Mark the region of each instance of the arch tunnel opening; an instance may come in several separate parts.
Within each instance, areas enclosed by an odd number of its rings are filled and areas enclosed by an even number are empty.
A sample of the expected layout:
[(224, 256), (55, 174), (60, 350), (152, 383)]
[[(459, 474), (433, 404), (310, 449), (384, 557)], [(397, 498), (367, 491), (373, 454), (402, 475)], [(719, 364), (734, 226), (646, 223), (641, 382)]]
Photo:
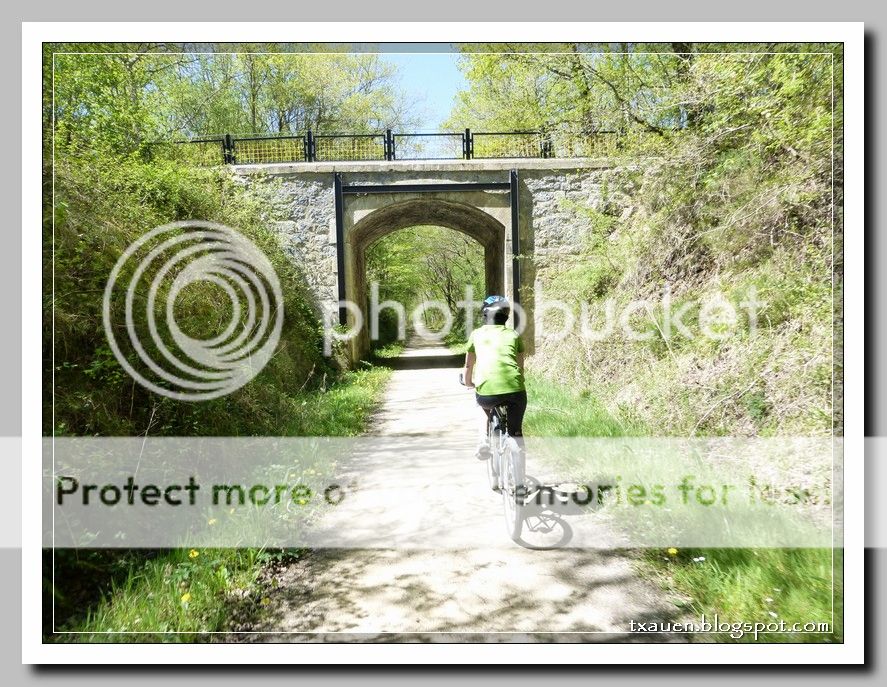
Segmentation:
[[(371, 357), (390, 359), (409, 341), (411, 347), (408, 356), (417, 356), (416, 367), (423, 361), (431, 365), (431, 359), (443, 357), (450, 347), (464, 341), (468, 331), (479, 325), (479, 310), (473, 305), (487, 294), (483, 246), (475, 239), (461, 232), (437, 226), (420, 226), (401, 229), (387, 234), (368, 246), (365, 253), (366, 277), (370, 292), (365, 312), (369, 313)], [(435, 360), (432, 364), (443, 366), (443, 361)]]
[[(348, 300), (360, 305), (367, 316), (360, 331), (352, 341), (352, 357), (356, 360), (366, 356), (379, 341), (380, 333), (391, 338), (391, 331), (374, 330), (370, 310), (374, 279), (384, 271), (387, 248), (397, 243), (398, 237), (409, 236), (411, 240), (403, 242), (414, 246), (417, 259), (432, 257), (431, 263), (459, 281), (468, 277), (468, 283), (452, 283), (445, 290), (429, 288), (428, 284), (422, 285), (422, 293), (405, 293), (413, 302), (403, 304), (407, 320), (411, 319), (409, 305), (415, 305), (436, 292), (444, 302), (456, 296), (463, 301), (463, 288), (469, 284), (474, 286), (473, 300), (480, 301), (488, 293), (503, 293), (506, 285), (506, 231), (504, 225), (489, 214), (474, 206), (450, 200), (425, 197), (394, 202), (370, 212), (354, 223), (347, 235), (345, 257), (346, 293)], [(469, 262), (465, 265), (451, 264), (461, 256)], [(384, 288), (379, 285), (379, 302), (384, 302)], [(430, 257), (429, 250), (434, 250), (435, 244), (442, 250)], [(477, 274), (471, 275), (472, 268), (476, 268)], [(454, 314), (454, 324), (459, 314)], [(441, 324), (438, 312), (437, 324)]]

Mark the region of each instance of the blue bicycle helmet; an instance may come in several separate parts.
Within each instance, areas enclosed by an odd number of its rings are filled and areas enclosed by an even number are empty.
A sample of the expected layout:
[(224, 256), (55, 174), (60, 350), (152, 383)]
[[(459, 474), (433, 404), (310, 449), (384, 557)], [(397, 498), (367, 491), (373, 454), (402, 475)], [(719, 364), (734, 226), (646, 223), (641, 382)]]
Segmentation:
[(496, 311), (510, 313), (511, 307), (510, 303), (506, 297), (499, 295), (491, 295), (484, 300), (482, 306), (482, 313), (485, 314), (489, 311)]

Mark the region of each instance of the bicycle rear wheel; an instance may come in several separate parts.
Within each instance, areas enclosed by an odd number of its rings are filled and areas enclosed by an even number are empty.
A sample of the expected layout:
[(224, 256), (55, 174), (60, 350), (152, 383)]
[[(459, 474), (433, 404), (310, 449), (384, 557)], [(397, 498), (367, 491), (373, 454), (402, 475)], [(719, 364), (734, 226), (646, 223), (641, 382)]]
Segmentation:
[(487, 461), (487, 475), (490, 488), (494, 491), (499, 491), (499, 474), (501, 462), (501, 450), (498, 432), (491, 432), (490, 441), (490, 455)]
[(488, 432), (487, 439), (490, 450), (490, 455), (487, 461), (487, 475), (490, 488), (494, 491), (499, 491), (499, 475), (501, 464), (501, 430), (498, 415), (494, 412), (490, 418), (488, 425)]

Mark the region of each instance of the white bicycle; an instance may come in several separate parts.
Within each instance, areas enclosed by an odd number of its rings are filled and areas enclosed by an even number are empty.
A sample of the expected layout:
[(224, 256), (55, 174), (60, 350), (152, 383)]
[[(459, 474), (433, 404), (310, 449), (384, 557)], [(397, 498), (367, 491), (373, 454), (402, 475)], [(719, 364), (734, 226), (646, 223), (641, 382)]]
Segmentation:
[[(523, 511), (527, 489), (525, 485), (525, 453), (517, 441), (508, 433), (507, 406), (503, 404), (492, 408), (488, 424), (487, 441), (490, 451), (490, 457), (486, 460), (488, 481), (491, 489), (502, 496), (506, 527), (509, 537), (516, 542), (520, 541), (523, 525)], [(463, 375), (460, 373), (460, 383), (464, 385)]]

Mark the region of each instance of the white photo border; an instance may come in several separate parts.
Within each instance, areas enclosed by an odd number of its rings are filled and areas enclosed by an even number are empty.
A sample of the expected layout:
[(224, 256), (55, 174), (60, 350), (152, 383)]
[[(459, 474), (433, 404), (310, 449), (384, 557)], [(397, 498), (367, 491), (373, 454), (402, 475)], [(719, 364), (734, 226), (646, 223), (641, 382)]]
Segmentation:
[[(863, 335), (863, 68), (863, 23), (707, 23), (381, 23), (368, 32), (367, 23), (316, 23), (310, 23), (313, 42), (366, 44), (365, 35), (383, 36), (385, 44), (500, 42), (609, 42), (629, 36), (636, 41), (654, 42), (674, 39), (737, 42), (844, 42), (844, 228), (844, 331), (854, 334), (844, 338), (845, 491), (855, 495), (844, 504), (844, 644), (828, 645), (631, 645), (545, 644), (495, 645), (499, 660), (516, 662), (609, 663), (861, 663), (863, 659)], [(41, 614), (33, 612), (35, 601), (41, 598), (41, 500), (23, 498), (22, 529), (23, 561), (22, 663), (275, 663), (427, 663), (486, 663), (489, 659), (487, 647), (468, 644), (408, 645), (359, 645), (243, 645), (232, 653), (220, 645), (176, 645), (142, 644), (109, 647), (99, 644), (42, 644)], [(23, 267), (40, 264), (41, 244), (42, 102), (42, 42), (130, 42), (162, 39), (169, 42), (244, 42), (244, 23), (23, 23), (22, 64)], [(42, 373), (41, 348), (42, 288), (40, 271), (23, 269), (22, 494), (41, 494), (41, 386), (33, 383)], [(251, 41), (291, 42), (299, 23), (249, 23)]]

